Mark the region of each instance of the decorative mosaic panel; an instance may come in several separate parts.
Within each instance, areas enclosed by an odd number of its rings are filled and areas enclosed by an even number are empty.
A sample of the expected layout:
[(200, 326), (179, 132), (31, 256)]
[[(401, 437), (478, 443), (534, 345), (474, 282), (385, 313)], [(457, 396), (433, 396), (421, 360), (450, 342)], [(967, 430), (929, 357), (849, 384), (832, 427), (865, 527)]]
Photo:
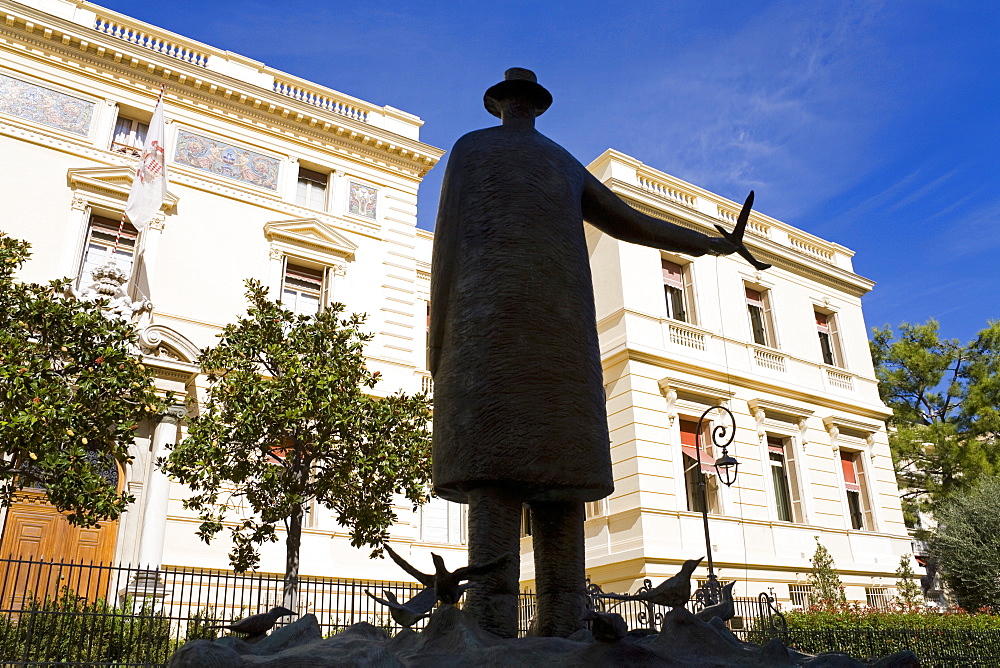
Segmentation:
[(349, 211), (350, 213), (374, 219), (376, 219), (377, 191), (375, 188), (354, 182), (350, 182), (349, 195)]
[(245, 148), (232, 145), (222, 141), (201, 136), (186, 130), (178, 129), (174, 158), (175, 162), (275, 191), (278, 183), (279, 159), (257, 153)]
[(88, 135), (95, 108), (95, 103), (8, 76), (0, 74), (0, 111), (8, 114), (84, 136)]

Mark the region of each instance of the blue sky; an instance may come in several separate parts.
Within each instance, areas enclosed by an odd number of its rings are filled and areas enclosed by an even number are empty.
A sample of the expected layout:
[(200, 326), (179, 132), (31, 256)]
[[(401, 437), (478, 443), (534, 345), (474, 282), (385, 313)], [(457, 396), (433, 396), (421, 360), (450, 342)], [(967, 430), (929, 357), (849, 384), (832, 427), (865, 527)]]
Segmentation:
[[(1000, 139), (1000, 2), (908, 0), (878, 2), (767, 0), (746, 1), (564, 2), (366, 2), (185, 0), (157, 3), (104, 0), (103, 5), (186, 36), (260, 60), (269, 65), (369, 101), (401, 108), (424, 119), (421, 140), (447, 150), (463, 133), (496, 123), (481, 106), (482, 93), (511, 66), (532, 68), (555, 98), (537, 127), (586, 163), (609, 147), (739, 202), (755, 188), (757, 210), (855, 250), (855, 270), (879, 284), (864, 301), (868, 325), (939, 319), (944, 335), (968, 341), (1000, 312)], [(424, 180), (419, 203), (419, 226), (432, 230), (443, 163)]]

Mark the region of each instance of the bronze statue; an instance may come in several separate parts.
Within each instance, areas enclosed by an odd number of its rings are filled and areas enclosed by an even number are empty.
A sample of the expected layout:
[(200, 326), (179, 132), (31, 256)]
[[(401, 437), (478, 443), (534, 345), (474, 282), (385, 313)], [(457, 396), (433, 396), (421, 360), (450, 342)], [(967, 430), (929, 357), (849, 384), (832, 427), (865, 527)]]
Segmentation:
[[(618, 239), (695, 256), (743, 251), (741, 233), (723, 238), (708, 236), (641, 213), (625, 204), (564, 149), (534, 129), (535, 118), (548, 108), (553, 98), (529, 70), (514, 68), (484, 94), (485, 107), (503, 124), (469, 133), (458, 140), (451, 153), (444, 178), (434, 240), (429, 345), (430, 368), (435, 382), (433, 473), (435, 492), (443, 498), (469, 504), (469, 564), (483, 564), (518, 550), (522, 503), (529, 506), (534, 547), (540, 634), (566, 636), (581, 627), (584, 613), (584, 503), (605, 497), (614, 490), (591, 274), (583, 220)], [(519, 568), (516, 559), (469, 590), (466, 607), (483, 628), (508, 638), (516, 635)]]

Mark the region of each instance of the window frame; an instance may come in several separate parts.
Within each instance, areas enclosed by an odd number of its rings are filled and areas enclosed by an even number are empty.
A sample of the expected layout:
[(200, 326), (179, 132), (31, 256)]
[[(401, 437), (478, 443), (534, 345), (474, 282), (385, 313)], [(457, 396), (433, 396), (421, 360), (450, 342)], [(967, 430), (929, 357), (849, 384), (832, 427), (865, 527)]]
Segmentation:
[[(871, 492), (862, 451), (840, 449), (838, 455), (845, 492), (845, 500), (847, 516), (851, 530), (870, 531), (877, 530), (875, 523), (875, 513), (872, 505)], [(854, 481), (848, 480), (848, 462), (852, 470)]]
[[(805, 523), (806, 514), (805, 509), (804, 489), (801, 482), (796, 453), (796, 447), (795, 438), (786, 434), (767, 432), (764, 437), (764, 446), (767, 450), (771, 476), (770, 477), (775, 510), (779, 521), (797, 524)], [(789, 519), (782, 519), (781, 514), (780, 494), (775, 469), (780, 467), (787, 508), (789, 512)], [(775, 456), (781, 457), (780, 466), (776, 466)]]
[[(668, 319), (692, 325), (698, 325), (697, 320), (691, 262), (685, 262), (673, 257), (661, 256), (661, 276), (663, 284), (666, 315)], [(676, 271), (671, 270), (676, 267)]]
[[(814, 317), (816, 321), (817, 334), (820, 346), (820, 357), (823, 364), (840, 368), (846, 368), (845, 357), (843, 351), (843, 345), (839, 330), (839, 321), (838, 314), (818, 307), (814, 307)], [(829, 360), (827, 356), (827, 345), (829, 349)], [(826, 322), (820, 323), (821, 316)]]
[[(750, 336), (749, 340), (752, 344), (779, 350), (779, 344), (777, 335), (773, 310), (773, 299), (770, 288), (744, 282), (744, 300), (748, 321)], [(763, 342), (757, 337), (758, 330), (762, 334)], [(749, 293), (754, 293), (759, 297), (755, 300)]]
[[(87, 215), (83, 243), (76, 269), (77, 278), (75, 283), (78, 288), (85, 286), (84, 275), (93, 269), (106, 263), (111, 257), (111, 250), (114, 246), (113, 237), (117, 236), (119, 226), (121, 225), (122, 231), (119, 241), (116, 256), (124, 254), (122, 250), (127, 249), (128, 259), (127, 267), (123, 266), (130, 281), (140, 246), (140, 233), (131, 223), (126, 220), (124, 222), (91, 210)], [(104, 251), (103, 259), (99, 262), (93, 263), (88, 263), (92, 245), (102, 247)], [(94, 223), (95, 219), (105, 223), (102, 227), (105, 235), (113, 238), (104, 240), (94, 238), (95, 227)]]
[[(109, 145), (109, 151), (135, 157), (141, 157), (149, 129), (149, 120), (143, 121), (136, 117), (119, 112), (116, 118)], [(123, 127), (121, 131), (126, 133), (126, 141), (117, 141), (122, 123), (126, 122), (130, 125), (126, 131)]]
[[(328, 305), (330, 267), (316, 267), (311, 265), (314, 263), (304, 263), (293, 257), (289, 262), (289, 256), (285, 255), (282, 261), (281, 284), (279, 288), (279, 297), (283, 306), (299, 315), (309, 315), (314, 316), (323, 311)], [(319, 274), (321, 278), (317, 282), (318, 287), (315, 291), (317, 306), (315, 312), (306, 313), (299, 309), (291, 306), (286, 301), (285, 295), (286, 291), (294, 291), (297, 295), (296, 300), (306, 292), (312, 293), (313, 291), (300, 286), (289, 287), (289, 280), (305, 283), (304, 279), (294, 276), (289, 276), (290, 267), (296, 267), (300, 274), (315, 272)]]
[[(711, 432), (714, 423), (710, 420), (703, 423), (701, 438), (697, 439), (696, 431), (698, 420), (683, 416), (677, 417), (680, 450), (686, 503), (685, 508), (688, 512), (702, 513), (702, 500), (699, 491), (699, 478), (697, 458), (690, 455), (691, 448), (696, 447), (685, 441), (691, 440), (684, 435), (693, 435), (701, 445), (702, 461), (700, 476), (704, 476), (707, 508), (708, 515), (722, 515), (721, 492), (714, 467), (714, 458), (709, 449), (711, 445), (710, 439), (706, 439), (706, 434)], [(684, 428), (685, 424), (693, 425), (696, 430), (687, 432)]]
[[(467, 505), (456, 503), (432, 495), (427, 502), (420, 507), (419, 524), (419, 538), (421, 542), (445, 545), (466, 545), (468, 541), (467, 514)], [(442, 511), (445, 523), (444, 531), (445, 540), (438, 540), (438, 536), (428, 535), (429, 523), (428, 525), (429, 515), (433, 504), (433, 508)]]
[[(331, 172), (324, 172), (299, 165), (296, 179), (295, 204), (313, 210), (325, 212), (329, 210), (329, 201)], [(314, 195), (319, 202), (314, 201)], [(321, 206), (314, 206), (317, 202)], [(318, 191), (317, 195), (314, 191)]]

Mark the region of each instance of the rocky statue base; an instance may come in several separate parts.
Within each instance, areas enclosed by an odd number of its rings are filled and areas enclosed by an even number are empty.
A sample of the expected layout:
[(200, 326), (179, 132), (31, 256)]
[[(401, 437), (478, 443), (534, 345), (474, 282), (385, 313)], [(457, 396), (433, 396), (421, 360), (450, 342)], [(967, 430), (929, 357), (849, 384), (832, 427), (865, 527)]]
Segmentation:
[(504, 639), (481, 630), (469, 616), (454, 606), (444, 605), (435, 612), (423, 632), (405, 630), (391, 638), (384, 630), (367, 623), (355, 624), (335, 636), (323, 640), (315, 615), (308, 614), (252, 645), (234, 637), (189, 642), (174, 653), (168, 668), (234, 668), (265, 667), (302, 668), (393, 666), (443, 668), (475, 666), (574, 667), (627, 666), (631, 667), (766, 668), (805, 666), (816, 668), (849, 668), (871, 666), (882, 668), (908, 668), (920, 665), (912, 652), (903, 652), (869, 664), (840, 653), (825, 653), (814, 657), (789, 649), (776, 639), (763, 646), (741, 641), (720, 621), (703, 622), (682, 607), (665, 614), (662, 632), (644, 636), (629, 636), (613, 642), (596, 641), (589, 631), (581, 631), (569, 638), (532, 637)]

